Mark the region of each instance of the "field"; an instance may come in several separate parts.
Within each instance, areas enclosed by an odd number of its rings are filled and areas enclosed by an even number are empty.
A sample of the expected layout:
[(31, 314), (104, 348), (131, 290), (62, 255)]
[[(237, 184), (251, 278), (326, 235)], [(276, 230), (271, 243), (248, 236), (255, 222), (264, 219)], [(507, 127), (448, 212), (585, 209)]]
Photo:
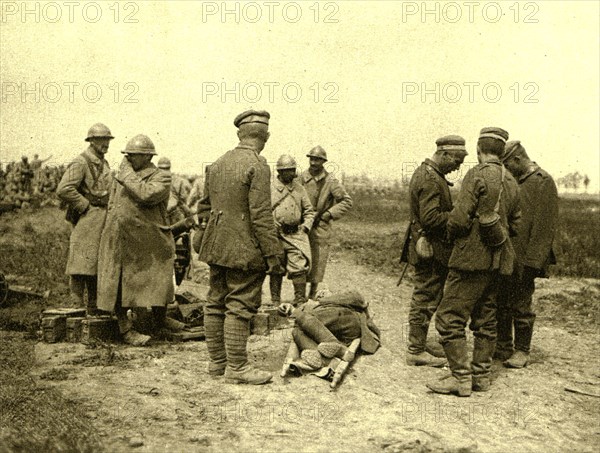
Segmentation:
[[(47, 301), (32, 298), (13, 301), (0, 311), (0, 451), (300, 451), (464, 452), (527, 451), (593, 451), (599, 441), (597, 397), (565, 392), (567, 386), (596, 396), (600, 385), (598, 336), (600, 276), (598, 199), (562, 199), (558, 248), (560, 261), (549, 280), (539, 280), (536, 301), (538, 318), (530, 367), (510, 373), (495, 362), (492, 391), (465, 399), (449, 398), (425, 392), (424, 382), (444, 375), (440, 370), (411, 368), (404, 365), (407, 308), (411, 290), (410, 270), (404, 283), (397, 288), (399, 240), (406, 222), (407, 205), (404, 199), (354, 195), (355, 207), (349, 216), (337, 224), (337, 242), (333, 248), (326, 284), (334, 293), (354, 286), (364, 294), (384, 335), (383, 347), (375, 355), (359, 357), (338, 392), (327, 392), (326, 382), (310, 377), (287, 380), (277, 378), (267, 387), (227, 386), (206, 377), (207, 352), (203, 342), (176, 344), (157, 342), (146, 348), (132, 348), (117, 344), (82, 345), (37, 343), (40, 311), (47, 306), (63, 306), (68, 296), (68, 281), (64, 274), (69, 230), (62, 211), (52, 208), (0, 216), (0, 270), (15, 284), (52, 292)], [(276, 374), (284, 358), (290, 331), (285, 329), (264, 337), (251, 337), (250, 350), (252, 359)], [(284, 296), (292, 291), (287, 284)]]

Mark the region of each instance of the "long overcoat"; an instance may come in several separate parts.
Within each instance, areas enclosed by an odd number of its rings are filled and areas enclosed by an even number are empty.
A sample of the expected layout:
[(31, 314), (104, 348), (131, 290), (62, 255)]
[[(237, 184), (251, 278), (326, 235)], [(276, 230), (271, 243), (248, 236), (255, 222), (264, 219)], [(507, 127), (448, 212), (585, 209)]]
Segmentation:
[(112, 186), (106, 224), (101, 237), (99, 260), (98, 308), (107, 311), (113, 311), (117, 300), (120, 281), (121, 291), (121, 306), (126, 307), (141, 307), (164, 306), (173, 300), (173, 280), (175, 249), (173, 237), (168, 226), (167, 207), (170, 191), (171, 178), (170, 173), (159, 169), (151, 163), (147, 167), (134, 173), (131, 167), (121, 170)]
[(84, 194), (91, 192), (97, 194), (109, 191), (112, 180), (109, 164), (105, 159), (99, 159), (89, 146), (84, 152), (90, 161), (94, 173), (83, 156), (79, 155), (70, 163), (62, 177), (57, 189), (57, 196), (66, 203), (71, 206), (79, 213), (83, 213), (71, 232), (68, 258), (66, 268), (66, 275), (97, 275), (98, 267), (98, 254), (101, 234), (106, 220), (107, 208), (92, 206)]

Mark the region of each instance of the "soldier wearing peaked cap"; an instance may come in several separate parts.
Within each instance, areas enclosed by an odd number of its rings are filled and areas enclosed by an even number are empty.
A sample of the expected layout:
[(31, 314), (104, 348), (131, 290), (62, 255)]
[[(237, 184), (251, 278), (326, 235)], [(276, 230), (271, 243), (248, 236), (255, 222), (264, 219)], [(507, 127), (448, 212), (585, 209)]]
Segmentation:
[[(535, 288), (535, 277), (547, 277), (548, 265), (557, 263), (552, 248), (556, 232), (558, 215), (558, 198), (557, 189), (552, 177), (535, 163), (531, 161), (525, 149), (519, 141), (512, 141), (507, 144), (501, 159), (504, 165), (517, 180), (520, 188), (520, 201), (523, 212), (521, 222), (517, 229), (517, 235), (513, 240), (516, 256), (515, 269), (512, 275), (505, 279), (498, 296), (498, 339), (495, 357), (505, 360), (504, 364), (509, 367), (520, 368), (527, 365), (535, 318), (535, 314), (532, 309), (532, 298)], [(514, 330), (514, 351), (513, 348), (513, 328)]]
[(84, 306), (84, 296), (87, 288), (87, 314), (94, 314), (97, 309), (97, 291), (98, 255), (101, 233), (106, 220), (109, 190), (112, 179), (109, 165), (104, 156), (108, 152), (110, 141), (114, 138), (108, 127), (100, 122), (90, 127), (85, 141), (89, 142), (89, 146), (69, 164), (57, 187), (57, 196), (68, 205), (67, 218), (73, 225), (70, 240), (66, 272), (70, 277), (70, 288), (72, 303), (78, 306)]
[(283, 274), (284, 270), (281, 264), (283, 253), (277, 234), (271, 208), (270, 170), (265, 158), (260, 155), (269, 137), (268, 127), (270, 116), (267, 112), (250, 110), (237, 116), (234, 121), (240, 141), (236, 147), (223, 155), (206, 170), (204, 194), (198, 205), (199, 217), (204, 218), (209, 212), (207, 224), (200, 246), (199, 258), (210, 266), (210, 288), (204, 313), (204, 321), (206, 340), (210, 360), (208, 372), (212, 376), (224, 376), (228, 381), (263, 385), (273, 377), (270, 373), (256, 369), (247, 360), (247, 340), (250, 334), (250, 322), (260, 305), (262, 287), (266, 274)]
[[(504, 168), (499, 160), (509, 135), (501, 128), (483, 128), (477, 144), (478, 165), (466, 173), (453, 209), (448, 216), (447, 227), (449, 236), (454, 242), (448, 265), (450, 270), (443, 291), (443, 296), (436, 315), (436, 324), (452, 374), (449, 378), (427, 384), (428, 388), (437, 393), (454, 393), (460, 396), (470, 396), (472, 390), (485, 391), (489, 389), (491, 364), (496, 341), (496, 299), (501, 275), (509, 275), (513, 272), (514, 252), (510, 236), (514, 236), (520, 216), (517, 182)], [(469, 365), (465, 329), (470, 317), (470, 327), (475, 337), (472, 361)]]
[(352, 207), (353, 201), (343, 186), (334, 175), (325, 170), (324, 165), (327, 160), (326, 151), (320, 146), (316, 146), (307, 153), (309, 160), (309, 168), (301, 176), (301, 182), (305, 188), (316, 213), (313, 224), (309, 235), (312, 259), (312, 267), (308, 277), (310, 284), (309, 298), (314, 299), (319, 283), (323, 281), (329, 254), (329, 240), (332, 233), (332, 222), (339, 219)]
[(137, 346), (144, 344), (151, 338), (136, 331), (127, 315), (128, 309), (144, 308), (152, 310), (158, 328), (166, 327), (166, 305), (172, 301), (174, 293), (173, 274), (175, 247), (167, 216), (167, 205), (170, 193), (171, 177), (170, 173), (157, 168), (151, 161), (157, 153), (151, 138), (141, 134), (130, 139), (122, 153), (126, 154), (112, 184), (106, 222), (100, 242), (98, 307), (103, 310), (116, 313), (120, 331), (126, 343)]
[[(453, 244), (447, 240), (446, 228), (449, 214), (452, 209), (452, 202), (449, 188), (452, 184), (444, 176), (459, 168), (467, 154), (464, 138), (456, 135), (449, 135), (436, 140), (437, 149), (431, 159), (426, 159), (414, 173), (409, 184), (410, 223), (409, 263), (415, 266), (415, 283), (409, 315), (408, 353), (406, 360), (408, 365), (444, 366), (447, 360), (435, 357), (426, 351), (426, 340), (430, 322), (441, 300), (445, 281), (448, 273), (448, 262)], [(417, 241), (431, 243), (432, 255), (427, 257), (417, 252)]]

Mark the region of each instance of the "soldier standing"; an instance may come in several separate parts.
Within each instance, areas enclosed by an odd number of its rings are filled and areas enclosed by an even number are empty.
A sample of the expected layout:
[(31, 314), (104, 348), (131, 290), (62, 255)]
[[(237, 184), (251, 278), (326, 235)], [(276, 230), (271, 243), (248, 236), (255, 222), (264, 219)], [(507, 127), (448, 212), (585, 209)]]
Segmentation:
[[(455, 393), (461, 396), (470, 396), (472, 390), (487, 391), (490, 385), (489, 377), (496, 338), (496, 301), (500, 275), (511, 275), (513, 268), (514, 252), (509, 235), (514, 235), (517, 222), (520, 216), (517, 184), (513, 177), (505, 170), (499, 159), (509, 134), (501, 128), (483, 128), (477, 143), (478, 165), (467, 172), (454, 207), (448, 217), (447, 227), (450, 238), (455, 240), (449, 262), (449, 272), (436, 316), (436, 324), (452, 374), (449, 378), (427, 384), (428, 388), (437, 393)], [(469, 366), (465, 328), (471, 317), (470, 327), (475, 337), (472, 362)]]
[[(517, 230), (517, 235), (513, 242), (516, 255), (515, 269), (513, 275), (507, 278), (502, 286), (498, 296), (498, 339), (495, 357), (505, 360), (506, 367), (521, 368), (527, 365), (532, 337), (535, 314), (532, 310), (532, 297), (535, 290), (535, 277), (548, 278), (548, 266), (556, 263), (552, 247), (557, 228), (558, 208), (558, 197), (556, 185), (552, 177), (535, 163), (531, 161), (520, 141), (512, 141), (507, 143), (504, 153), (501, 158), (504, 165), (517, 180), (520, 188), (520, 203), (523, 210), (522, 220)], [(514, 354), (513, 351), (513, 326), (514, 328)]]
[[(294, 288), (294, 304), (298, 305), (306, 302), (306, 289), (307, 277), (311, 263), (310, 246), (308, 235), (314, 219), (314, 211), (305, 189), (296, 178), (296, 161), (291, 156), (283, 154), (278, 160), (276, 166), (278, 174), (271, 187), (272, 210), (279, 238), (285, 254), (285, 265), (288, 277), (292, 281)], [(281, 301), (281, 294), (283, 275), (270, 275), (270, 282), (271, 302), (278, 305)]]
[(260, 305), (262, 287), (266, 274), (284, 274), (281, 262), (283, 251), (278, 239), (271, 209), (270, 170), (265, 158), (260, 155), (269, 137), (268, 126), (270, 116), (268, 112), (249, 110), (237, 116), (234, 121), (240, 141), (236, 147), (222, 156), (206, 170), (204, 196), (199, 204), (199, 218), (207, 209), (210, 213), (200, 247), (199, 258), (210, 266), (210, 288), (204, 314), (205, 335), (210, 360), (208, 372), (212, 376), (224, 375), (231, 382), (255, 384), (265, 384), (273, 378), (270, 373), (256, 369), (247, 362), (247, 340), (250, 334), (250, 322)]
[(161, 157), (158, 162), (158, 168), (171, 173), (171, 185), (171, 189), (167, 211), (169, 216), (169, 224), (172, 225), (183, 219), (192, 215), (186, 203), (190, 193), (191, 187), (190, 183), (184, 178), (171, 172), (171, 161), (165, 157)]
[(320, 146), (316, 146), (307, 154), (310, 166), (301, 176), (301, 182), (305, 188), (316, 213), (309, 236), (312, 260), (312, 267), (307, 279), (310, 283), (309, 298), (313, 299), (316, 295), (319, 283), (323, 281), (329, 253), (329, 239), (332, 233), (332, 222), (341, 218), (352, 206), (352, 199), (338, 180), (323, 168), (327, 158), (326, 151)]
[[(449, 187), (453, 184), (445, 179), (445, 175), (459, 168), (467, 154), (464, 138), (456, 135), (449, 135), (436, 140), (437, 150), (431, 159), (426, 159), (414, 173), (409, 184), (410, 208), (410, 230), (409, 263), (413, 265), (415, 270), (415, 282), (409, 314), (408, 354), (406, 360), (408, 365), (422, 365), (440, 367), (446, 365), (446, 359), (435, 357), (426, 351), (426, 341), (430, 322), (442, 298), (444, 284), (448, 273), (448, 263), (453, 244), (447, 240), (447, 224), (449, 212), (453, 209)], [(421, 236), (431, 244), (433, 252), (431, 257), (420, 257), (417, 252), (416, 245)]]
[(140, 134), (129, 140), (124, 151), (125, 156), (121, 163), (112, 186), (106, 224), (101, 237), (99, 260), (99, 287), (98, 307), (105, 311), (116, 312), (120, 332), (126, 343), (139, 346), (144, 344), (151, 338), (134, 330), (132, 321), (127, 315), (128, 308), (152, 308), (158, 328), (164, 326), (167, 303), (173, 301), (174, 289), (173, 284), (174, 244), (166, 212), (170, 192), (171, 174), (157, 168), (151, 161), (156, 152), (153, 142), (147, 136)]
[(106, 219), (108, 199), (108, 192), (112, 179), (108, 162), (104, 157), (113, 138), (109, 129), (103, 124), (97, 123), (90, 128), (85, 140), (90, 143), (88, 148), (71, 162), (63, 175), (57, 188), (57, 196), (67, 204), (67, 218), (74, 225), (71, 233), (66, 271), (70, 278), (70, 290), (73, 303), (78, 306), (84, 306), (84, 293), (87, 287), (87, 313), (92, 316), (96, 312), (98, 255), (101, 233)]

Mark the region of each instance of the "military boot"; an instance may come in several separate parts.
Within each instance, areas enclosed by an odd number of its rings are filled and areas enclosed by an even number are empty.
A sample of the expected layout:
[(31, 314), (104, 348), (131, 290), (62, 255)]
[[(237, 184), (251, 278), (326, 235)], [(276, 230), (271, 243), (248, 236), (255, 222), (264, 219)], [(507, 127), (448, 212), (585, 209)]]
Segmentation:
[(281, 295), (283, 280), (283, 275), (277, 275), (271, 274), (269, 277), (270, 294), (271, 296), (270, 300), (272, 305), (279, 305), (281, 302)]
[(272, 375), (268, 372), (256, 369), (249, 364), (247, 358), (247, 341), (250, 335), (250, 321), (233, 315), (227, 315), (225, 319), (224, 326), (225, 347), (227, 358), (227, 364), (224, 375), (225, 379), (232, 383), (240, 383), (258, 385), (265, 384), (272, 379)]
[(446, 394), (457, 394), (458, 396), (467, 397), (471, 395), (472, 389), (472, 382), (470, 366), (468, 359), (466, 339), (459, 339), (450, 341), (444, 344), (444, 350), (449, 363), (452, 374), (435, 382), (428, 383), (427, 387), (435, 393)]
[(524, 352), (520, 350), (516, 350), (510, 358), (503, 363), (505, 367), (512, 368), (521, 368), (525, 367), (528, 363), (529, 358), (529, 354)]
[(511, 368), (523, 368), (528, 364), (530, 347), (533, 333), (533, 320), (515, 320), (515, 348), (516, 350), (512, 356), (504, 362), (504, 366)]
[(205, 340), (207, 346), (209, 357), (208, 374), (213, 377), (221, 376), (224, 374), (227, 363), (227, 359), (224, 338), (224, 314), (209, 314), (205, 313), (204, 316)]
[(90, 276), (86, 279), (87, 293), (87, 299), (86, 314), (91, 317), (100, 315), (102, 311), (97, 308), (97, 278), (94, 276)]
[(307, 288), (306, 277), (296, 278), (292, 279), (294, 290), (294, 301), (293, 305), (298, 306), (306, 302), (306, 286)]
[(409, 325), (408, 348), (408, 352), (406, 356), (406, 364), (410, 366), (423, 366), (442, 367), (448, 363), (445, 358), (438, 358), (425, 351), (428, 328), (428, 326), (418, 325)]
[(495, 342), (485, 339), (476, 337), (474, 340), (474, 347), (471, 367), (473, 378), (472, 390), (484, 392), (489, 390), (490, 384), (490, 374), (492, 362), (492, 357), (495, 347)]

